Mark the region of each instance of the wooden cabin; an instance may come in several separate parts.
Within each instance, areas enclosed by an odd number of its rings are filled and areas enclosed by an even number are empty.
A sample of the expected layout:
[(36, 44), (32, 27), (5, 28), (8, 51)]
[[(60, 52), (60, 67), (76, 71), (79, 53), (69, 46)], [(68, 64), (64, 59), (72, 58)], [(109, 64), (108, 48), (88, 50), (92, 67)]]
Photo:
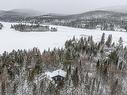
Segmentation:
[(49, 79), (53, 81), (57, 84), (59, 84), (59, 83), (64, 81), (66, 76), (66, 72), (65, 71), (60, 69), (61, 70), (57, 70), (52, 72), (48, 72), (46, 73)]

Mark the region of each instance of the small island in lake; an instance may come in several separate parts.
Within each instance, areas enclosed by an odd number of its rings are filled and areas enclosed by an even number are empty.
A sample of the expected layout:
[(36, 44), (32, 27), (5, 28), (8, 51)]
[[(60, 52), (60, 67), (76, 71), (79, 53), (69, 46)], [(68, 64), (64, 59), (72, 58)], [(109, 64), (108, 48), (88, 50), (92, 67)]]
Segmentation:
[(48, 32), (46, 31), (56, 32), (57, 30), (57, 28), (55, 27), (50, 27), (47, 25), (34, 24), (30, 25), (24, 24), (14, 24), (16, 25), (11, 25), (11, 28), (21, 32)]

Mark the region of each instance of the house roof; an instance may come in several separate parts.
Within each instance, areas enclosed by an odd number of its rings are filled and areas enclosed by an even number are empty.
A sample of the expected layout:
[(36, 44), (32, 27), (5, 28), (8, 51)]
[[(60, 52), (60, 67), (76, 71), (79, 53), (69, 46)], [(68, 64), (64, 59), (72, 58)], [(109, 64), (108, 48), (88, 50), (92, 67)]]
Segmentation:
[(65, 77), (66, 76), (66, 72), (63, 70), (60, 69), (52, 72), (47, 72), (45, 73), (49, 79), (50, 78), (60, 75), (59, 76)]

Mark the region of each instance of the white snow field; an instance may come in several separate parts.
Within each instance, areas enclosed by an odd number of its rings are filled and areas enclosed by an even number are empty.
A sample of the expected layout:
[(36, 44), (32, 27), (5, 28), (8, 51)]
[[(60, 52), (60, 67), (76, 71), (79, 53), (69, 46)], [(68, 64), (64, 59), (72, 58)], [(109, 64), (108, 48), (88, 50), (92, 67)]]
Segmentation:
[(127, 45), (127, 32), (122, 32), (106, 31), (94, 30), (90, 30), (74, 28), (67, 27), (61, 26), (54, 26), (58, 28), (58, 32), (22, 32), (16, 31), (12, 29), (10, 29), (11, 24), (13, 24), (14, 23), (1, 22), (4, 26), (2, 30), (0, 30), (0, 54), (4, 52), (4, 51), (11, 52), (14, 48), (15, 50), (22, 49), (32, 49), (34, 47), (38, 47), (42, 52), (45, 49), (51, 48), (52, 49), (56, 47), (57, 48), (63, 47), (66, 40), (71, 39), (74, 35), (77, 39), (78, 38), (82, 36), (90, 36), (92, 35), (95, 41), (99, 41), (102, 35), (102, 33), (104, 33), (106, 34), (106, 38), (109, 34), (112, 34), (113, 36), (113, 41), (117, 42), (118, 41), (120, 37), (122, 37), (124, 41), (124, 45)]

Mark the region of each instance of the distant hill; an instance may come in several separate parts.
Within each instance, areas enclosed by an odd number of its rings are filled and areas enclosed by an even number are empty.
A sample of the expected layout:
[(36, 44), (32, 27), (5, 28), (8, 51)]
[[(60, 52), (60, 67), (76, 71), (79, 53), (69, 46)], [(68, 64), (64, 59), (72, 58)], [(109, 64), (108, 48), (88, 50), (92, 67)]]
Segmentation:
[(71, 15), (65, 16), (65, 18), (72, 19), (87, 19), (100, 18), (100, 19), (103, 18), (109, 19), (107, 18), (112, 19), (116, 19), (123, 20), (127, 20), (127, 13), (118, 12), (110, 11), (100, 10), (97, 10), (93, 11), (89, 11), (84, 13)]
[(26, 16), (37, 16), (46, 14), (46, 13), (35, 10), (27, 9), (12, 9), (14, 10), (10, 10), (10, 11), (21, 14), (21, 15)]
[(14, 10), (2, 11), (4, 10), (0, 11), (0, 16), (22, 16), (26, 17), (37, 16), (45, 14), (43, 13), (35, 10), (25, 9), (12, 9)]
[(19, 21), (23, 20), (28, 17), (30, 17), (28, 18), (38, 16), (43, 15), (47, 13), (36, 11), (37, 10), (25, 9), (12, 9), (14, 10), (10, 10), (6, 11), (2, 10), (0, 12), (0, 20), (3, 21), (9, 21), (9, 22), (11, 21), (16, 22), (14, 21)]
[(105, 8), (101, 8), (102, 10), (109, 11), (119, 12), (123, 13), (127, 13), (127, 5), (123, 5), (119, 6), (114, 6)]

